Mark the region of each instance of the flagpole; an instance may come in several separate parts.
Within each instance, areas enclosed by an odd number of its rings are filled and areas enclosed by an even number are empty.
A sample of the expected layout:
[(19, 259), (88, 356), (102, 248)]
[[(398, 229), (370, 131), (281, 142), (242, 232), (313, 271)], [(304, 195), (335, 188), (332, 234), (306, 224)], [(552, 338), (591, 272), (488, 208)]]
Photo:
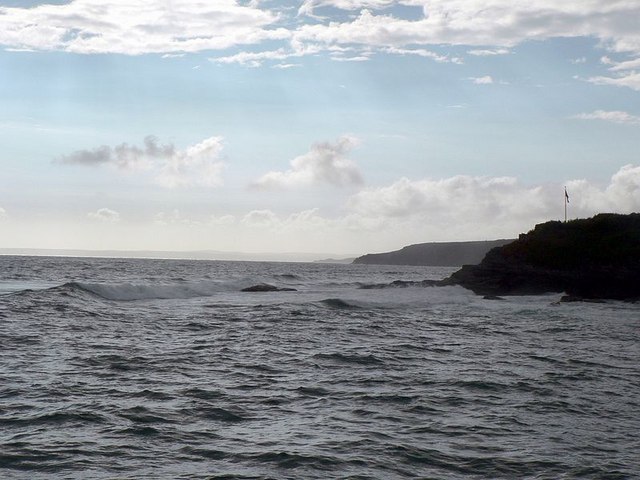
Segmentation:
[(566, 188), (566, 186), (565, 185), (564, 194), (564, 221), (566, 224), (567, 220), (567, 202), (568, 196)]

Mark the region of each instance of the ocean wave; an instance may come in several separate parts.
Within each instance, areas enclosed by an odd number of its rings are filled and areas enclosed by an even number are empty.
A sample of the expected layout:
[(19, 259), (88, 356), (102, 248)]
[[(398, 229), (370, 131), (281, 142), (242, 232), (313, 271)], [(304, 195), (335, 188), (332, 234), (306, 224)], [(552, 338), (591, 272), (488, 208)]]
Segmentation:
[(163, 416), (146, 408), (137, 406), (139, 407), (133, 407), (124, 411), (119, 413), (120, 417), (130, 421), (137, 425), (159, 424), (170, 423), (175, 423), (171, 419)]
[(81, 290), (108, 300), (121, 301), (128, 301), (154, 299), (182, 299), (206, 296), (210, 296), (221, 290), (220, 284), (211, 282), (204, 282), (165, 284), (135, 284), (131, 283), (113, 284), (70, 282), (62, 286), (71, 289)]
[[(231, 455), (227, 452), (220, 450), (205, 448), (186, 446), (181, 449), (182, 453), (189, 456), (199, 457), (210, 460), (221, 460)], [(230, 478), (241, 478), (239, 477), (227, 477)], [(221, 477), (211, 477), (214, 478), (223, 478)]]
[(246, 455), (250, 460), (260, 463), (275, 463), (279, 468), (288, 469), (292, 469), (304, 466), (310, 466), (315, 467), (321, 470), (325, 470), (334, 468), (339, 464), (339, 460), (333, 456), (313, 455), (307, 455), (299, 453), (291, 453), (284, 451), (268, 452)]
[[(249, 285), (262, 284), (264, 279), (248, 278), (232, 279), (223, 281), (209, 280), (189, 281), (177, 277), (174, 282), (166, 283), (140, 282), (108, 283), (85, 281), (72, 281), (60, 285), (37, 289), (26, 288), (9, 292), (7, 296), (32, 298), (50, 294), (67, 297), (79, 294), (84, 295), (88, 294), (92, 296), (112, 301), (122, 301), (184, 299), (213, 296), (220, 293), (238, 292)], [(290, 287), (277, 287), (277, 290), (295, 290)], [(59, 308), (67, 308), (64, 304)]]
[(283, 274), (276, 274), (275, 273), (274, 278), (286, 280), (299, 280), (302, 278), (298, 275), (289, 273), (285, 273)]
[(339, 298), (329, 298), (327, 299), (321, 300), (320, 304), (321, 303), (328, 307), (336, 309), (360, 309), (361, 307), (353, 303), (348, 302)]
[(251, 419), (246, 416), (221, 407), (200, 407), (193, 412), (202, 418), (209, 420), (232, 423), (243, 422)]
[(45, 425), (59, 425), (67, 423), (78, 424), (95, 423), (99, 424), (106, 423), (106, 418), (102, 415), (94, 412), (78, 411), (57, 411), (34, 416), (6, 417), (0, 419), (0, 425), (7, 427), (24, 426), (31, 427)]
[(320, 387), (306, 387), (302, 386), (295, 389), (299, 394), (303, 396), (316, 397), (323, 397), (328, 396), (332, 393), (330, 391)]
[[(82, 282), (73, 281), (47, 288), (37, 289), (29, 288), (12, 292), (7, 295), (18, 298), (23, 297), (30, 298), (53, 294), (64, 297), (68, 297), (79, 294), (83, 296), (87, 294), (107, 300), (120, 301), (125, 301), (159, 299), (174, 299), (191, 298), (203, 296), (210, 296), (223, 289), (218, 284), (211, 282), (203, 282), (167, 284), (146, 284), (124, 283), (117, 284)], [(56, 305), (61, 310), (67, 309), (68, 305)]]
[(160, 434), (160, 430), (153, 427), (147, 426), (141, 426), (135, 425), (137, 426), (128, 427), (121, 430), (117, 432), (126, 436), (138, 436), (145, 437), (154, 436)]
[(384, 362), (372, 354), (368, 355), (346, 354), (340, 353), (336, 353), (328, 354), (320, 353), (315, 355), (314, 354), (314, 358), (328, 360), (340, 363), (356, 364), (363, 365), (379, 365)]

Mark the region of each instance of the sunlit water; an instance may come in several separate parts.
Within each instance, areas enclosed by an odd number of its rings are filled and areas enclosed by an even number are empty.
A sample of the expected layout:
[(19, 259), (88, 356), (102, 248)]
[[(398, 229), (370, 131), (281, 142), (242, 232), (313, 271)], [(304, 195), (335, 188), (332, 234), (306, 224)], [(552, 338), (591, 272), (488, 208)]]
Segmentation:
[[(640, 305), (612, 302), (604, 304), (555, 304), (560, 295), (485, 300), (459, 287), (361, 289), (363, 285), (445, 277), (454, 269), (386, 266), (153, 260), (0, 257), (0, 478), (219, 478), (253, 479), (556, 478), (640, 478)], [(298, 289), (294, 292), (246, 293), (240, 289), (262, 282)]]

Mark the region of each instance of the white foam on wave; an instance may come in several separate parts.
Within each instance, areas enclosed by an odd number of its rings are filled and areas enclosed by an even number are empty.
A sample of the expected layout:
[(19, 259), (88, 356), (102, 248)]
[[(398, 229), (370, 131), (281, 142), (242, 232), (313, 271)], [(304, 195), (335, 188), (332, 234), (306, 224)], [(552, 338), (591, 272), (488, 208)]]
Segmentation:
[(190, 282), (167, 284), (136, 284), (132, 283), (108, 284), (77, 282), (72, 285), (106, 299), (118, 301), (128, 301), (154, 299), (182, 299), (215, 295), (216, 293), (233, 289), (232, 285), (216, 282)]
[(334, 290), (332, 298), (336, 298), (360, 308), (369, 309), (413, 309), (439, 305), (467, 305), (474, 301), (475, 294), (459, 286), (436, 286), (430, 287), (410, 286), (405, 288), (395, 288), (367, 289), (353, 288), (346, 290)]
[(55, 286), (55, 282), (34, 280), (2, 280), (0, 283), (0, 295), (15, 293), (30, 290), (44, 290)]

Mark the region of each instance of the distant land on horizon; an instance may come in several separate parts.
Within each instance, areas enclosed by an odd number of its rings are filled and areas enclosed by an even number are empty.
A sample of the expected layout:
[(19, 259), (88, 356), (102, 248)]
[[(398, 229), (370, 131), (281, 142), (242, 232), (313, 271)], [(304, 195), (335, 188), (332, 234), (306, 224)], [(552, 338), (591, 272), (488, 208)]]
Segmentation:
[(479, 264), (489, 250), (495, 247), (500, 247), (514, 241), (514, 239), (498, 239), (500, 240), (482, 241), (448, 242), (433, 242), (410, 245), (396, 251), (374, 254), (368, 254), (357, 258), (352, 262), (356, 264), (399, 265), (426, 266), (460, 266), (470, 264)]
[(62, 249), (14, 248), (0, 248), (0, 255), (51, 256), (86, 257), (173, 259), (196, 260), (241, 261), (303, 262), (330, 263), (351, 263), (356, 255), (352, 255), (347, 258), (329, 258), (333, 255), (326, 253), (304, 253), (296, 252), (270, 253), (230, 252), (211, 250), (187, 251), (121, 250)]
[(354, 262), (355, 258), (354, 256), (347, 258), (326, 258), (318, 260), (314, 260), (313, 263), (319, 263), (340, 264), (351, 264)]

